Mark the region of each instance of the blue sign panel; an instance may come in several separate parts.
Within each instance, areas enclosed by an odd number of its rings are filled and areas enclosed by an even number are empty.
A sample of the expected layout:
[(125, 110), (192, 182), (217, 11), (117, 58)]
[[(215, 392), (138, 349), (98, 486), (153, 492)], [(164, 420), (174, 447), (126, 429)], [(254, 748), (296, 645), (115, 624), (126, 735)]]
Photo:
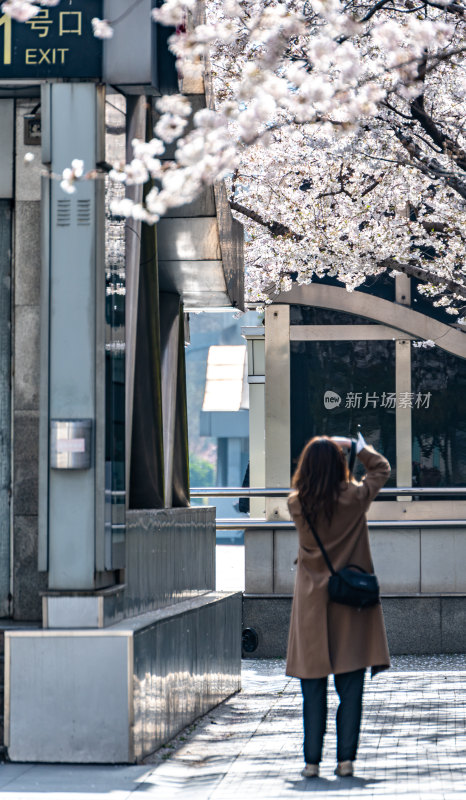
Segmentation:
[(56, 7), (40, 8), (39, 13), (26, 22), (18, 23), (5, 14), (0, 14), (0, 80), (16, 79), (101, 78), (102, 72), (102, 41), (94, 37), (91, 21), (94, 17), (102, 18), (102, 0), (62, 0)]

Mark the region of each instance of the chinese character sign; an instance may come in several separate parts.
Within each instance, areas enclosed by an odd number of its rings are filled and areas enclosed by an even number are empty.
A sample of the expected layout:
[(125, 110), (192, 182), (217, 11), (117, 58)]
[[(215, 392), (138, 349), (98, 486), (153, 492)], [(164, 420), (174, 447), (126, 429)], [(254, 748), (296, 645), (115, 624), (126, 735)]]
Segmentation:
[(93, 17), (102, 17), (102, 0), (68, 0), (55, 7), (43, 7), (38, 14), (26, 22), (20, 23), (0, 11), (0, 80), (23, 78), (37, 79), (70, 78), (102, 78), (102, 42), (94, 37), (91, 21)]
[(348, 409), (374, 409), (378, 408), (387, 409), (406, 408), (425, 409), (429, 408), (432, 395), (431, 392), (382, 392), (378, 393), (372, 392), (347, 392), (346, 395), (340, 395), (331, 390), (327, 390), (324, 395), (324, 405), (327, 410), (332, 410), (341, 407)]

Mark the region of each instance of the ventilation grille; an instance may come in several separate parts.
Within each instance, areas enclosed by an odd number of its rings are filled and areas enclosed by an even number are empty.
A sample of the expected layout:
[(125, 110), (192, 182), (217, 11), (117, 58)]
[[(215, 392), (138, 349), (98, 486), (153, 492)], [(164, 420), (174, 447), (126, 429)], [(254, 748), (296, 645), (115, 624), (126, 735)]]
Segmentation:
[(85, 200), (78, 200), (77, 203), (78, 206), (77, 211), (77, 224), (80, 226), (89, 226), (91, 223), (91, 202), (90, 198)]
[(73, 224), (80, 226), (90, 226), (92, 223), (92, 203), (90, 199), (77, 200), (77, 206), (74, 205), (74, 200), (68, 199), (58, 199), (56, 209), (56, 218), (57, 226), (62, 227), (67, 227)]
[(71, 200), (67, 199), (61, 199), (57, 201), (57, 225), (63, 227), (71, 225)]

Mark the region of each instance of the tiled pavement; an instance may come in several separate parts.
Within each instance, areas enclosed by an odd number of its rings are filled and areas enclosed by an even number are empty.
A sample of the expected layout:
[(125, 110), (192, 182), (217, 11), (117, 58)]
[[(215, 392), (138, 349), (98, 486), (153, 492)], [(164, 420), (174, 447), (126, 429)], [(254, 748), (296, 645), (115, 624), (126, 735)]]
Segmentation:
[(464, 800), (466, 796), (466, 656), (435, 656), (426, 658), (400, 657), (394, 660), (394, 668), (372, 680), (366, 679), (365, 708), (356, 778), (341, 779), (334, 777), (335, 747), (334, 713), (336, 709), (336, 696), (332, 686), (329, 692), (329, 725), (320, 779), (302, 779), (299, 772), (302, 767), (301, 744), (302, 736), (299, 682), (285, 678), (283, 661), (244, 661), (243, 691), (216, 709), (143, 764), (136, 767), (76, 767), (5, 764), (0, 766), (0, 798), (69, 800), (102, 798), (106, 794), (113, 800), (127, 800), (141, 794), (147, 799), (168, 800), (182, 797), (186, 800), (250, 800), (257, 798), (296, 798), (308, 792), (316, 798), (363, 800), (387, 800), (396, 796), (410, 800)]

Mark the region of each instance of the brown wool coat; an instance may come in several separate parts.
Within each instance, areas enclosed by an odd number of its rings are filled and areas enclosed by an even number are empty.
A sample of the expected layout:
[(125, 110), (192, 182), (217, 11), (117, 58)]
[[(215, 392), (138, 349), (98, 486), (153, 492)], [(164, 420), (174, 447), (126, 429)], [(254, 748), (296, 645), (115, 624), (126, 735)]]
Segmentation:
[[(390, 662), (381, 604), (361, 610), (345, 605), (329, 602), (327, 585), (329, 572), (321, 552), (302, 514), (297, 492), (291, 492), (287, 503), (299, 536), (299, 549), (296, 578), (289, 633), (286, 674), (298, 678), (317, 678), (372, 666), (372, 674), (390, 667)], [(366, 447), (357, 455), (367, 469), (363, 482), (344, 482), (330, 526), (319, 515), (315, 527), (336, 571), (351, 563), (356, 564), (369, 572), (373, 572), (366, 517), (366, 513), (372, 500), (389, 477), (390, 467), (388, 461), (371, 447)]]

